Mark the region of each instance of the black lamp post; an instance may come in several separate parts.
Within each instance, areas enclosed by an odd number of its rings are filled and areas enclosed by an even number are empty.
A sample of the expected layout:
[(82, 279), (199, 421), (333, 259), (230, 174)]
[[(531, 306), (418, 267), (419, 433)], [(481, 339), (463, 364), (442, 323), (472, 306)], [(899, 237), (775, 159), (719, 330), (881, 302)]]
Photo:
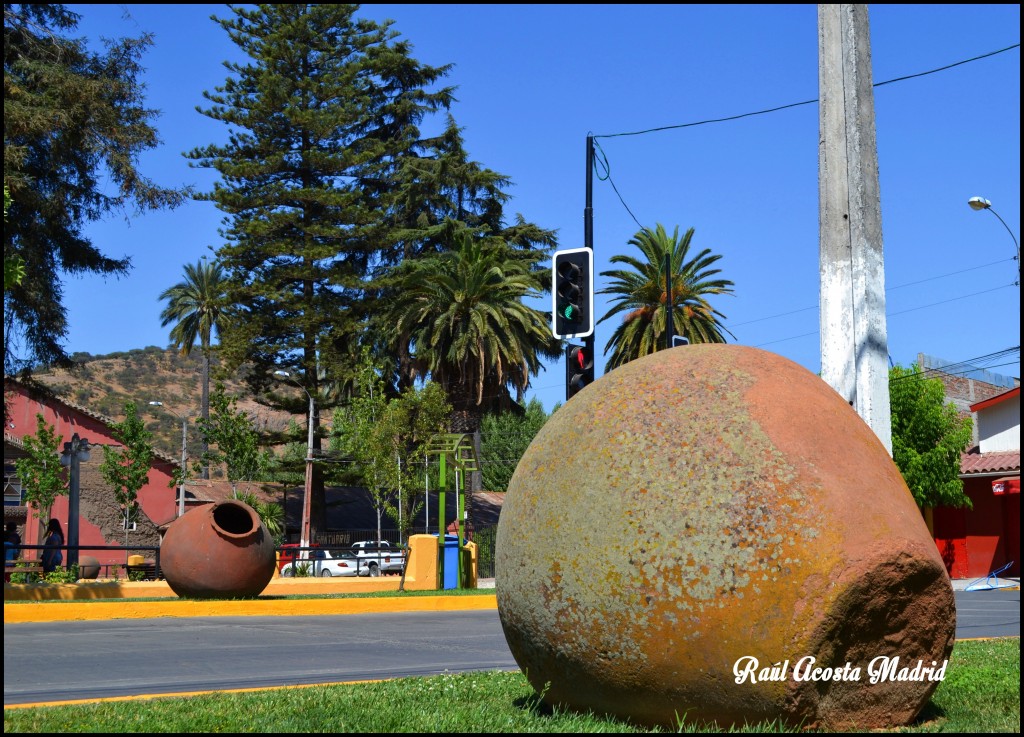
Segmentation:
[(69, 493), (68, 536), (67, 543), (68, 549), (67, 562), (68, 568), (79, 563), (79, 527), (80, 491), (79, 487), (80, 471), (80, 462), (90, 460), (90, 445), (88, 439), (80, 438), (76, 432), (70, 442), (64, 443), (64, 450), (61, 456), (61, 464), (69, 468)]

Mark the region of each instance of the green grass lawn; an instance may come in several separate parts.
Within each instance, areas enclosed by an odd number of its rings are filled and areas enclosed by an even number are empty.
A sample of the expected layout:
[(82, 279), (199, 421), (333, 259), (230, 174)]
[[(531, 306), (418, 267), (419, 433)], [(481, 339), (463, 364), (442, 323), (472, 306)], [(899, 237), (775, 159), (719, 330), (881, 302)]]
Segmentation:
[[(521, 673), (491, 672), (402, 679), (374, 683), (277, 689), (238, 693), (4, 710), (4, 732), (356, 732), (524, 732), (539, 733), (648, 732), (612, 718), (569, 713), (542, 705)], [(944, 680), (916, 724), (899, 732), (1019, 732), (1020, 638), (957, 643)], [(760, 724), (733, 731), (775, 732), (787, 731), (774, 724)], [(717, 731), (705, 724), (681, 724), (680, 732)]]

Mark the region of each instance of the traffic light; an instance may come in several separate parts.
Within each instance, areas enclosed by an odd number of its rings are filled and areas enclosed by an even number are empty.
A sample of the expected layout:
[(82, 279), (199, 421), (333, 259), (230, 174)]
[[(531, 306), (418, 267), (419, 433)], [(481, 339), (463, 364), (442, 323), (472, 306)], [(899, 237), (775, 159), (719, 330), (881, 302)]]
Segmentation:
[(552, 333), (557, 338), (587, 337), (593, 334), (594, 327), (593, 304), (593, 258), (591, 249), (585, 248), (560, 250), (553, 254), (552, 269), (553, 289)]
[(592, 351), (583, 346), (569, 345), (566, 349), (566, 400), (570, 399), (583, 388), (594, 381), (594, 365)]

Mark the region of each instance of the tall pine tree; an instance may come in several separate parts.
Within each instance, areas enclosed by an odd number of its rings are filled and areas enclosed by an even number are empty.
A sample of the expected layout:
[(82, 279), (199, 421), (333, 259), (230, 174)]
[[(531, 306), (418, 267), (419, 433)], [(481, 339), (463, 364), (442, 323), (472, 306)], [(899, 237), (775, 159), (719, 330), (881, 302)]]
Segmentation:
[[(364, 286), (387, 227), (387, 214), (396, 207), (395, 182), (403, 161), (421, 149), (419, 125), (424, 116), (451, 105), (452, 88), (432, 89), (450, 68), (425, 66), (410, 57), (411, 47), (386, 23), (355, 18), (355, 5), (269, 4), (250, 9), (232, 8), (233, 18), (215, 19), (248, 57), (247, 63), (228, 63), (231, 76), (207, 98), (212, 105), (200, 112), (231, 127), (229, 143), (198, 148), (187, 154), (196, 166), (215, 168), (223, 178), (207, 196), (226, 214), (218, 258), (228, 274), (228, 297), (241, 311), (236, 325), (221, 337), (221, 357), (228, 368), (250, 363), (249, 386), (280, 406), (297, 412), (306, 405), (306, 395), (268, 394), (274, 369), (286, 367), (312, 397), (322, 399), (321, 381), (349, 372), (368, 310)], [(317, 468), (314, 478), (312, 525), (314, 537), (323, 520), (322, 476)]]
[(38, 363), (69, 367), (71, 363), (62, 345), (69, 327), (60, 282), (65, 274), (125, 275), (130, 269), (130, 259), (105, 256), (83, 233), (84, 226), (114, 211), (156, 209), (175, 206), (184, 199), (184, 191), (159, 187), (141, 175), (137, 167), (139, 155), (160, 143), (152, 123), (158, 113), (144, 107), (140, 58), (152, 41), (149, 35), (106, 42), (106, 53), (91, 52), (84, 40), (67, 37), (77, 27), (79, 16), (61, 5), (17, 4), (4, 6), (4, 182), (12, 200), (4, 224), (4, 261), (24, 267), (22, 280), (4, 288), (4, 368), (9, 374)]

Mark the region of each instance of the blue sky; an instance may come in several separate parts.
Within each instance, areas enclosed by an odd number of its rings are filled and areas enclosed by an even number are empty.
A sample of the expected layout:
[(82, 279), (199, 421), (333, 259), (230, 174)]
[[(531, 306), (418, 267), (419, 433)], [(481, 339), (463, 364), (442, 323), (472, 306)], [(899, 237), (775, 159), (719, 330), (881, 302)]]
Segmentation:
[[(457, 86), (454, 114), (472, 159), (513, 179), (508, 213), (558, 231), (560, 248), (582, 247), (586, 135), (596, 134), (622, 202), (609, 182), (594, 180), (594, 246), (597, 271), (607, 270), (609, 256), (634, 250), (627, 243), (640, 226), (695, 229), (693, 245), (721, 254), (722, 276), (735, 282), (735, 294), (713, 301), (738, 343), (776, 352), (817, 373), (820, 369), (818, 325), (818, 106), (810, 104), (738, 120), (628, 136), (614, 135), (749, 113), (818, 98), (817, 21), (815, 5), (363, 5), (359, 14), (378, 21), (391, 18), (419, 61), (433, 65), (455, 64), (447, 82)], [(1020, 296), (1013, 238), (995, 216), (968, 208), (969, 197), (985, 196), (1019, 240), (1020, 130), (1020, 50), (1016, 48), (984, 59), (875, 89), (890, 358), (907, 366), (921, 353), (959, 362), (1002, 351), (1020, 344)], [(229, 15), (225, 5), (127, 5), (69, 5), (83, 17), (77, 33), (92, 40), (154, 32), (156, 42), (144, 58), (147, 104), (163, 112), (156, 124), (163, 144), (140, 160), (143, 173), (164, 185), (213, 186), (214, 172), (190, 168), (182, 152), (227, 138), (225, 127), (195, 112), (203, 93), (225, 81), (224, 60), (238, 58), (237, 50), (210, 15)], [(67, 277), (65, 294), (70, 320), (67, 350), (101, 354), (168, 343), (168, 328), (160, 327), (158, 294), (181, 279), (183, 267), (218, 248), (221, 213), (210, 203), (193, 202), (173, 211), (111, 217), (86, 231), (110, 257), (131, 256), (134, 268), (123, 280)], [(943, 67), (1019, 44), (1020, 5), (870, 5), (873, 76), (876, 83)], [(527, 397), (538, 397), (548, 411), (564, 398), (564, 365), (560, 360), (536, 378)], [(998, 373), (1020, 376), (1018, 353), (977, 364)], [(598, 376), (603, 370), (602, 350), (615, 327), (610, 320), (597, 326)], [(441, 118), (422, 126), (432, 133), (444, 123)], [(534, 306), (550, 310), (550, 297)], [(599, 295), (598, 315), (608, 309)]]

